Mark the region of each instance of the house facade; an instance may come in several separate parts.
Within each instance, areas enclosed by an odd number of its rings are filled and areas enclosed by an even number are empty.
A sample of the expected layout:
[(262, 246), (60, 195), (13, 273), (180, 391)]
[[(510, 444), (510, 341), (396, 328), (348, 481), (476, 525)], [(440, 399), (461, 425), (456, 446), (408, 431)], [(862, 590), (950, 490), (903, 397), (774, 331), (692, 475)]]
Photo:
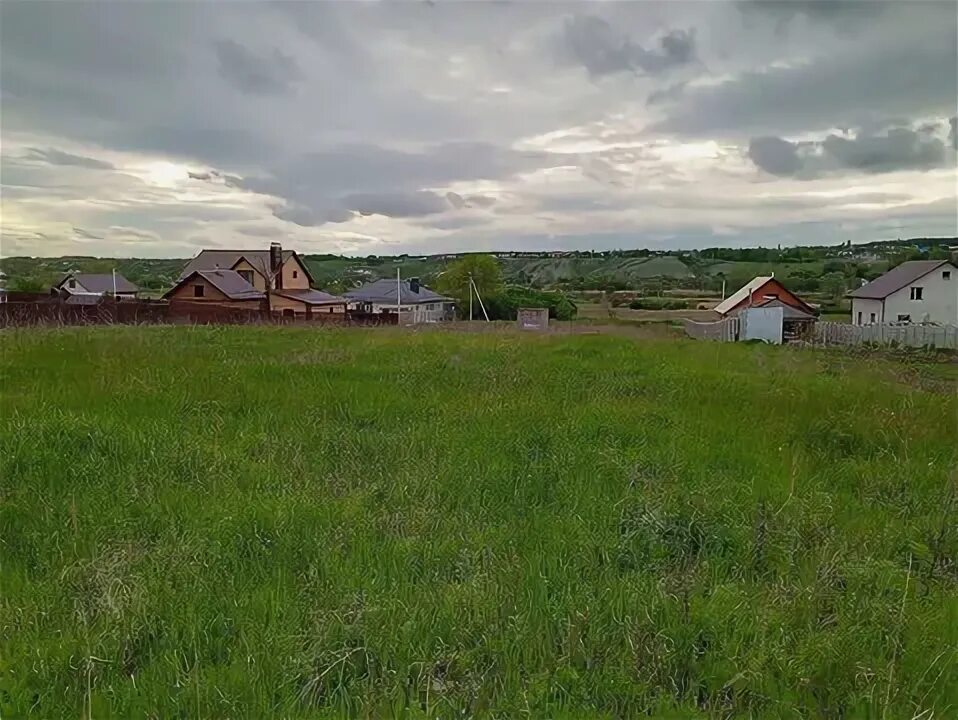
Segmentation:
[[(273, 243), (268, 250), (203, 250), (184, 268), (177, 285), (168, 295), (175, 299), (182, 299), (181, 294), (189, 295), (190, 291), (180, 288), (180, 284), (190, 278), (191, 287), (197, 286), (196, 274), (217, 271), (228, 271), (236, 274), (246, 285), (241, 292), (231, 276), (228, 285), (242, 295), (250, 289), (261, 294), (257, 301), (267, 300), (269, 308), (272, 312), (286, 316), (309, 316), (315, 313), (345, 313), (347, 306), (346, 300), (312, 288), (313, 280), (305, 264), (295, 251), (283, 250), (279, 243)], [(246, 302), (246, 299), (220, 298), (220, 302)]]
[(53, 292), (69, 298), (73, 295), (79, 299), (84, 297), (93, 300), (97, 298), (109, 295), (121, 299), (126, 298), (130, 299), (135, 298), (140, 289), (120, 274), (110, 273), (97, 274), (93, 273), (79, 273), (71, 272), (66, 275), (52, 288)]
[(401, 323), (426, 323), (447, 321), (453, 319), (455, 304), (453, 299), (438, 294), (420, 283), (417, 277), (407, 280), (380, 279), (344, 293), (344, 297), (360, 312), (377, 314), (395, 314), (398, 308)]
[(851, 324), (859, 325), (901, 323), (929, 323), (958, 326), (958, 267), (949, 260), (932, 261), (912, 261), (903, 263), (881, 276), (848, 294), (851, 300)]
[(164, 299), (173, 302), (208, 303), (225, 304), (236, 307), (252, 310), (262, 309), (266, 300), (266, 294), (252, 286), (239, 272), (231, 270), (195, 270), (180, 279), (174, 287), (164, 295)]

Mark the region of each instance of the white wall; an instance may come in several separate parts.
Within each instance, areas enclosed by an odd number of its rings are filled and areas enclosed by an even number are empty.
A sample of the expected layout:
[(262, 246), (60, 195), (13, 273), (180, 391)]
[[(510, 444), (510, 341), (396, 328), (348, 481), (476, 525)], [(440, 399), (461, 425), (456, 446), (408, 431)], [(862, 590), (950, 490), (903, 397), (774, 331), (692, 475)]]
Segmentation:
[[(852, 298), (851, 313), (851, 322), (855, 325), (865, 325), (883, 322), (882, 313), (882, 301), (873, 299)], [(874, 320), (870, 319), (872, 314), (874, 314)]]
[[(898, 322), (898, 315), (908, 315), (912, 323), (929, 322), (951, 325), (958, 325), (958, 273), (954, 267), (948, 265), (935, 270), (885, 298), (885, 322)], [(922, 300), (910, 300), (912, 287), (922, 287)], [(943, 271), (952, 273), (950, 279), (945, 281), (942, 277)]]
[(742, 321), (742, 340), (748, 340), (756, 339), (775, 344), (781, 344), (783, 327), (784, 307), (771, 307), (769, 308), (749, 308), (742, 311), (739, 315)]
[[(436, 322), (446, 320), (451, 315), (452, 303), (438, 302), (432, 303), (425, 303), (401, 306), (401, 320), (405, 323)], [(371, 310), (374, 313), (388, 312), (395, 313), (396, 309), (396, 304), (387, 304), (373, 303)], [(356, 307), (363, 307), (364, 303), (358, 303)]]

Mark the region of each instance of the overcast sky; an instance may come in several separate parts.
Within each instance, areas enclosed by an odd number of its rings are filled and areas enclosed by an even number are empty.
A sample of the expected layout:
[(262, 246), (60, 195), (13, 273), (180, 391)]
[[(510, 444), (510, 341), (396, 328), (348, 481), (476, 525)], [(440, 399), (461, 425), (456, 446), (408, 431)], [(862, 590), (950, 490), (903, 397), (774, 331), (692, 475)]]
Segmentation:
[(924, 235), (956, 235), (956, 2), (647, 2), (582, 4), (499, 2), (200, 3), (4, 2), (0, 6), (0, 89), (2, 93), (2, 255), (190, 256), (203, 247), (261, 247), (275, 240), (300, 251), (389, 254), (504, 249), (674, 248), (842, 242)]

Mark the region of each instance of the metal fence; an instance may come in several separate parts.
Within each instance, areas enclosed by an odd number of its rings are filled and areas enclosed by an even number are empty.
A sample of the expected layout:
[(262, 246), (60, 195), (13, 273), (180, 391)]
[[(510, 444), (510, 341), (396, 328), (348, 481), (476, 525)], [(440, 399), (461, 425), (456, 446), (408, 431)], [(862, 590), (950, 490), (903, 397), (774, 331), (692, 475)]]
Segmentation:
[(173, 302), (133, 300), (115, 302), (109, 299), (92, 305), (73, 305), (48, 297), (41, 301), (22, 302), (11, 301), (0, 303), (0, 327), (132, 324), (270, 324), (324, 326), (337, 325), (355, 326), (396, 325), (395, 316), (355, 312), (339, 313), (314, 313), (307, 317), (302, 315), (287, 317), (264, 308), (244, 307), (208, 302), (177, 301)]
[(858, 325), (830, 322), (816, 322), (812, 333), (812, 342), (824, 345), (854, 345), (867, 343), (904, 345), (914, 347), (929, 347), (958, 349), (958, 326), (906, 325), (890, 325), (886, 324)]
[(687, 319), (685, 321), (685, 331), (688, 336), (695, 339), (731, 342), (739, 339), (740, 327), (741, 323), (738, 317), (731, 317), (715, 322), (699, 322)]

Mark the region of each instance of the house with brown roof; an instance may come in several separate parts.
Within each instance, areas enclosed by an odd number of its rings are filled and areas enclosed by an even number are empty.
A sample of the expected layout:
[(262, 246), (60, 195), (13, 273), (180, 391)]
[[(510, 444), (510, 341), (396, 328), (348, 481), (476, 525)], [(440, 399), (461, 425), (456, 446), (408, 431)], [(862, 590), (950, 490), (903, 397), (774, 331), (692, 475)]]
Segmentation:
[(194, 270), (181, 278), (175, 286), (163, 296), (166, 300), (177, 301), (203, 302), (225, 304), (254, 310), (263, 308), (266, 301), (266, 293), (253, 287), (244, 277), (234, 270), (215, 270)]
[(269, 250), (203, 250), (187, 264), (176, 284), (164, 297), (172, 301), (212, 302), (263, 306), (264, 302), (272, 312), (290, 316), (310, 316), (317, 313), (345, 313), (348, 300), (312, 288), (313, 280), (305, 264), (295, 251), (283, 250), (278, 243), (273, 243)]
[(852, 324), (859, 325), (897, 323), (929, 323), (958, 326), (958, 267), (949, 260), (929, 260), (904, 262), (872, 281), (849, 293), (852, 303)]

